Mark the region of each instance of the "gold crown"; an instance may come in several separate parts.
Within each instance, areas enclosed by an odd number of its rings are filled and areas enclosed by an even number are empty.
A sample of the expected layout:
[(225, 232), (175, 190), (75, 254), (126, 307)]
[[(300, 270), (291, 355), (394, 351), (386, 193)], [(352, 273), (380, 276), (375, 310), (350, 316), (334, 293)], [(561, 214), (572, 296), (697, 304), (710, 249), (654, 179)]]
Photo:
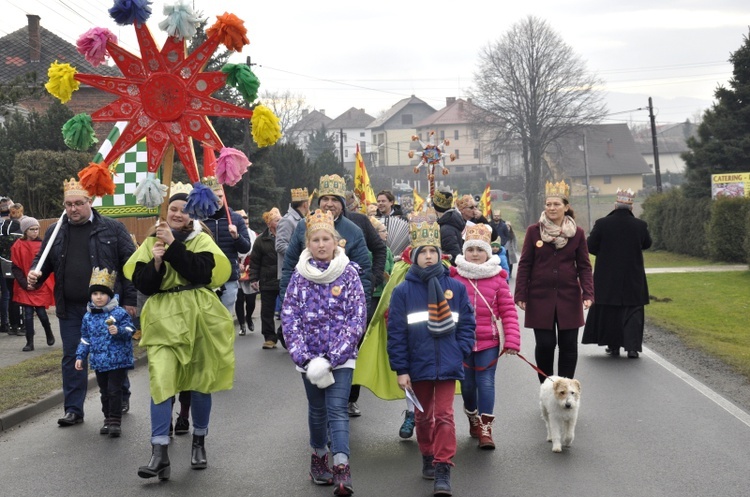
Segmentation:
[(69, 179), (71, 180), (64, 180), (64, 197), (66, 198), (70, 196), (81, 196), (85, 197), (90, 198), (91, 196), (86, 189), (82, 186), (80, 182), (74, 178)]
[(466, 228), (465, 241), (478, 240), (489, 244), (491, 239), (491, 228), (484, 224), (481, 223), (470, 226)]
[(634, 200), (635, 194), (631, 189), (623, 190), (618, 188), (616, 195), (616, 202), (621, 203), (628, 204), (632, 204)]
[(117, 272), (115, 271), (110, 272), (105, 268), (94, 267), (91, 276), (89, 286), (103, 286), (109, 288), (110, 290), (114, 290), (115, 282), (116, 282)]
[(323, 211), (318, 209), (313, 213), (306, 217), (306, 224), (307, 234), (317, 230), (323, 229), (335, 234), (333, 214), (328, 211)]
[(292, 202), (301, 201), (307, 201), (309, 198), (309, 196), (307, 188), (292, 188), (291, 191), (291, 198)]
[(548, 181), (545, 186), (545, 197), (560, 197), (566, 199), (568, 199), (570, 191), (570, 186), (563, 181), (560, 181), (556, 183), (552, 183)]
[(411, 216), (409, 220), (409, 226), (411, 242), (411, 247), (416, 248), (422, 246), (431, 246), (440, 247), (440, 227), (437, 221), (435, 212), (430, 209), (425, 212), (416, 213)]
[(474, 202), (474, 198), (470, 195), (468, 194), (464, 194), (464, 195), (457, 199), (456, 202), (456, 206), (459, 210), (464, 208), (468, 203), (473, 202)]
[(184, 194), (189, 194), (193, 190), (193, 186), (189, 183), (184, 184), (181, 182), (176, 183), (172, 182), (170, 188), (170, 197), (181, 193)]
[(452, 192), (435, 191), (432, 200), (434, 206), (440, 209), (447, 210), (451, 208), (453, 203), (453, 198)]
[(201, 183), (209, 188), (214, 191), (221, 190), (222, 188), (217, 179), (215, 176), (209, 176), (201, 178)]
[(339, 175), (327, 175), (320, 178), (320, 184), (318, 194), (319, 198), (327, 195), (345, 198), (346, 194), (346, 187), (345, 180)]

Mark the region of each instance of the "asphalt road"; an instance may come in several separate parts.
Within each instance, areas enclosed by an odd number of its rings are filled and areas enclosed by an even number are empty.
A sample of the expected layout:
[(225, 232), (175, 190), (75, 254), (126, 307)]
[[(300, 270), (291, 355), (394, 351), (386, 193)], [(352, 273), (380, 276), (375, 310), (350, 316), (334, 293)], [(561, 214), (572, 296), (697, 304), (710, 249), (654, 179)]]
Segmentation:
[[(534, 370), (517, 358), (503, 356), (498, 368), (495, 435), (498, 449), (493, 452), (480, 451), (468, 434), (468, 424), (461, 410), (461, 397), (456, 397), (458, 452), (453, 473), (454, 495), (471, 497), (568, 495), (583, 496), (748, 496), (747, 448), (750, 444), (750, 416), (701, 386), (648, 350), (636, 360), (609, 358), (598, 346), (581, 346), (577, 375), (582, 383), (582, 404), (574, 446), (560, 454), (552, 454), (538, 409), (538, 383)], [(124, 417), (122, 439), (110, 439), (97, 433), (102, 422), (97, 393), (89, 393), (85, 424), (63, 429), (55, 424), (63, 409), (52, 409), (11, 430), (0, 433), (0, 494), (7, 496), (174, 496), (331, 496), (331, 487), (315, 487), (307, 478), (309, 459), (304, 391), (300, 377), (283, 349), (261, 351), (262, 336), (257, 333), (236, 339), (237, 370), (234, 390), (216, 394), (207, 444), (209, 468), (203, 472), (189, 469), (190, 435), (176, 437), (170, 449), (173, 473), (168, 483), (137, 478), (137, 466), (146, 464), (150, 456), (147, 371), (144, 366), (131, 374), (133, 393), (131, 412)], [(415, 439), (401, 441), (397, 435), (404, 403), (380, 401), (364, 389), (360, 401), (364, 416), (351, 420), (351, 460), (355, 495), (429, 496), (433, 483), (420, 479), (420, 457)], [(522, 354), (533, 359), (533, 334), (523, 331)]]

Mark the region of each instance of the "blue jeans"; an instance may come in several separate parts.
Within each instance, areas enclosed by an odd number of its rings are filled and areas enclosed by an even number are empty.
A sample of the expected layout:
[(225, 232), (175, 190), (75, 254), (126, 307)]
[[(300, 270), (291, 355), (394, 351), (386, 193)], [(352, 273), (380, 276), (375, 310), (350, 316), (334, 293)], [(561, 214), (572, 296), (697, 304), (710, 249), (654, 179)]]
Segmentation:
[(321, 449), (326, 447), (328, 439), (328, 432), (330, 427), (331, 451), (333, 455), (343, 453), (348, 457), (350, 453), (349, 446), (349, 418), (347, 410), (348, 400), (354, 369), (348, 368), (333, 369), (335, 383), (325, 389), (319, 389), (308, 380), (306, 374), (301, 374), (308, 399), (308, 421), (310, 436), (310, 444), (313, 449)]
[[(173, 399), (170, 398), (156, 405), (152, 398), (150, 411), (152, 432), (151, 441), (152, 445), (168, 445), (170, 441), (169, 433), (169, 429), (172, 419)], [(212, 405), (212, 398), (210, 392), (209, 394), (191, 391), (191, 413), (193, 424), (193, 434), (198, 436), (207, 435), (211, 409)]]
[(230, 313), (234, 312), (235, 303), (236, 303), (239, 286), (239, 282), (236, 280), (232, 281), (227, 281), (224, 285), (224, 290), (220, 298), (223, 305), (228, 309)]
[(83, 317), (86, 311), (85, 306), (66, 304), (65, 305), (66, 318), (59, 318), (59, 324), (63, 355), (61, 363), (64, 400), (64, 409), (66, 413), (71, 412), (84, 417), (83, 407), (87, 391), (88, 379), (88, 362), (84, 358), (83, 369), (79, 371), (75, 369), (76, 351), (81, 339), (81, 326)]
[(464, 374), (465, 378), (461, 382), (461, 388), (464, 407), (469, 411), (478, 410), (478, 414), (492, 414), (494, 409), (495, 397), (495, 383), (496, 363), (490, 367), (487, 367), (492, 361), (498, 358), (499, 351), (499, 347), (492, 348), (472, 353), (464, 362), (473, 368), (479, 368), (479, 370), (464, 367)]

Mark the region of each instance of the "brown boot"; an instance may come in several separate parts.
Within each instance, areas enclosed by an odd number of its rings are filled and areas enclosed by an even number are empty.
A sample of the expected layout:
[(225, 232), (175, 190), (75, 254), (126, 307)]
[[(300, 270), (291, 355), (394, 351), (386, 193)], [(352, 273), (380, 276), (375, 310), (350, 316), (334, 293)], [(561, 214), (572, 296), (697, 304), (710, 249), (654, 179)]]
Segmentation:
[(486, 414), (482, 414), (479, 418), (481, 428), (479, 438), (479, 448), (486, 450), (495, 450), (495, 444), (492, 438), (492, 427), (495, 417), (494, 415)]
[(481, 429), (480, 426), (480, 419), (478, 415), (477, 410), (469, 411), (464, 407), (464, 411), (467, 416), (469, 420), (470, 426), (470, 436), (473, 438), (479, 438)]

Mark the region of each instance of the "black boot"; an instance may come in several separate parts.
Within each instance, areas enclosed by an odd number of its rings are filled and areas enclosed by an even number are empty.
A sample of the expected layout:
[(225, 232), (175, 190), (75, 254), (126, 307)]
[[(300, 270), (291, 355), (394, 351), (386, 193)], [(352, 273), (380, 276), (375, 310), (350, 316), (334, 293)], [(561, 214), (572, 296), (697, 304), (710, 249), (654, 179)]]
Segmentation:
[(34, 349), (33, 340), (33, 336), (35, 335), (27, 333), (26, 336), (26, 344), (23, 348), (22, 351), (26, 352), (29, 351), (33, 351)]
[(139, 467), (138, 474), (141, 478), (151, 478), (156, 476), (161, 480), (168, 480), (171, 472), (170, 463), (168, 453), (168, 445), (152, 445), (152, 455), (148, 465)]
[(12, 328), (8, 322), (3, 322), (5, 323), (0, 324), (0, 332), (4, 333), (11, 334)]
[(55, 344), (55, 338), (49, 321), (45, 322), (41, 322), (44, 329), (46, 336), (47, 346), (51, 346)]
[(204, 469), (207, 467), (207, 463), (205, 447), (205, 435), (193, 435), (191, 458), (191, 467), (194, 469)]

